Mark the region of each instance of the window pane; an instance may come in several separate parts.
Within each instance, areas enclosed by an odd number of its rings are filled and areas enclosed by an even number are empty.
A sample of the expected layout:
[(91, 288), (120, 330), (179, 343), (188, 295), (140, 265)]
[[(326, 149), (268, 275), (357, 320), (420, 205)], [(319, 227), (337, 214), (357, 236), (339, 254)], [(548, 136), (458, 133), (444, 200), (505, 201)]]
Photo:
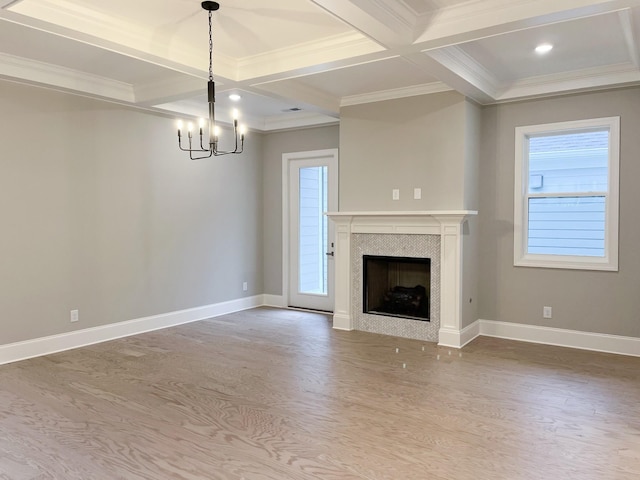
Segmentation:
[(535, 136), (529, 138), (529, 193), (560, 193), (583, 192), (606, 192), (608, 188), (608, 156), (609, 134), (608, 130), (603, 130), (557, 135)]
[(605, 197), (601, 196), (593, 197), (560, 197), (530, 198), (528, 206), (528, 253), (558, 255), (576, 255), (600, 257), (605, 257)]

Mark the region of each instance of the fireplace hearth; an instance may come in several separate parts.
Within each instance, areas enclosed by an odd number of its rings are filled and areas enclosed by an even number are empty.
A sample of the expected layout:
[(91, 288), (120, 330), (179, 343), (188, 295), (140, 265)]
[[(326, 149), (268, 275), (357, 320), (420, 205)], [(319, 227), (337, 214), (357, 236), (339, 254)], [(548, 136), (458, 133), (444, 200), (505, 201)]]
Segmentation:
[(363, 255), (363, 313), (412, 319), (414, 320), (429, 321), (430, 273), (431, 259), (423, 258)]

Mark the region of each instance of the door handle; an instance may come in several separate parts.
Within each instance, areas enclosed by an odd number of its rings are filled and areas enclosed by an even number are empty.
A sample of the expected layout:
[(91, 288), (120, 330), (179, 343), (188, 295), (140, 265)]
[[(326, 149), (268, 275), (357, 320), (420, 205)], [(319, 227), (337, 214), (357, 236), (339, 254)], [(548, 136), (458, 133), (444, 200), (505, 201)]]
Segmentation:
[(330, 256), (334, 256), (334, 252), (333, 251), (331, 252), (326, 252), (325, 255)]

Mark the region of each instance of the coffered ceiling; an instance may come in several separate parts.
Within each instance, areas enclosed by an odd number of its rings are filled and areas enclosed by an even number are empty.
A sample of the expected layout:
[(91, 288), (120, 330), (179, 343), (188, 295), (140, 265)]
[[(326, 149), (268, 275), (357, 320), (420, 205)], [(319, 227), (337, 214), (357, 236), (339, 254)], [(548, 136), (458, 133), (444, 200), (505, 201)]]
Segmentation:
[[(227, 96), (239, 92), (244, 121), (254, 130), (265, 131), (338, 122), (341, 106), (451, 90), (456, 90), (482, 104), (591, 89), (640, 84), (640, 0), (220, 0), (220, 10), (214, 13), (214, 75), (217, 87), (216, 113), (222, 120), (234, 105)], [(181, 116), (206, 116), (206, 80), (208, 76), (208, 19), (198, 0), (0, 0), (0, 78), (91, 96)], [(543, 56), (533, 50), (542, 43), (553, 43), (553, 49)]]

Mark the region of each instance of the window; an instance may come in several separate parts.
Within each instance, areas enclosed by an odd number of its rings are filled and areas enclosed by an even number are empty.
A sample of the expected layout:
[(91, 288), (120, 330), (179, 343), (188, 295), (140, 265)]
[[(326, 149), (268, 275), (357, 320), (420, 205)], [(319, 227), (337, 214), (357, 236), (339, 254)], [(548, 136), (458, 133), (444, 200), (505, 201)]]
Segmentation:
[(595, 119), (520, 127), (516, 128), (515, 203), (514, 218), (514, 265), (521, 266), (618, 271), (618, 207), (619, 117)]

